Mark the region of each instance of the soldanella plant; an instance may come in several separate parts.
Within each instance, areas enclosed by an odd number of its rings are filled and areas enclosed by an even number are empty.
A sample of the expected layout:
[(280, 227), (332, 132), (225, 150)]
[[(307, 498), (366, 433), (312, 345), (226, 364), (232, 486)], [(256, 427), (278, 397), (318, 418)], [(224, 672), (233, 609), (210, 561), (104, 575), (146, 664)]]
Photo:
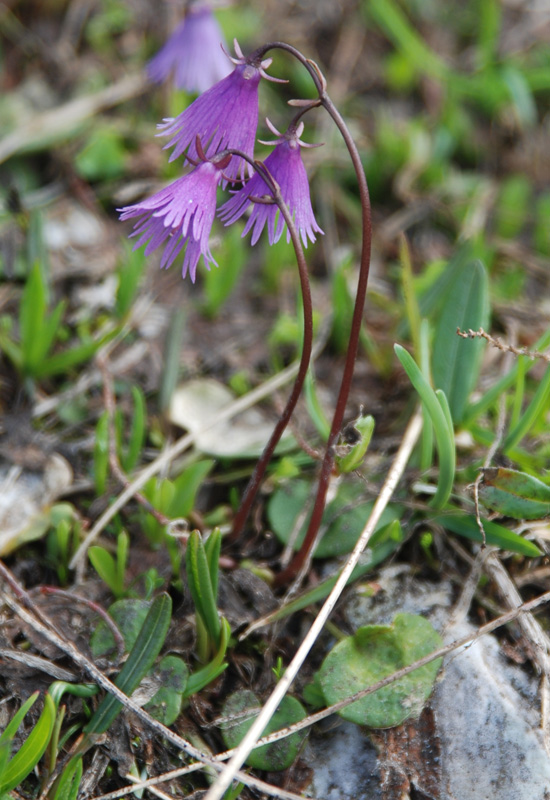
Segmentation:
[[(310, 364), (313, 336), (312, 303), (304, 248), (322, 232), (312, 208), (309, 183), (302, 151), (322, 145), (305, 141), (307, 117), (313, 109), (323, 108), (330, 116), (344, 139), (357, 176), (362, 207), (362, 253), (347, 355), (341, 385), (322, 463), (317, 494), (303, 546), (277, 580), (284, 581), (296, 574), (310, 554), (320, 525), (330, 478), (335, 468), (335, 448), (339, 440), (357, 352), (370, 263), (371, 226), (369, 193), (358, 151), (344, 121), (328, 95), (326, 81), (318, 66), (295, 48), (283, 42), (269, 42), (246, 56), (235, 40), (232, 71), (201, 94), (176, 117), (162, 121), (158, 136), (168, 139), (165, 148), (171, 150), (170, 161), (182, 158), (182, 176), (149, 198), (119, 210), (121, 220), (134, 220), (135, 247), (145, 246), (146, 255), (162, 247), (161, 267), (166, 268), (178, 262), (183, 276), (195, 281), (199, 262), (208, 270), (218, 266), (210, 247), (210, 236), (216, 217), (227, 227), (245, 217), (244, 236), (251, 232), (251, 245), (257, 244), (265, 228), (270, 246), (276, 243), (284, 233), (295, 249), (302, 297), (304, 325), (301, 356), (297, 376), (286, 405), (254, 471), (233, 522), (233, 537), (242, 530), (268, 463), (288, 423), (304, 385)], [(259, 92), (264, 81), (287, 83), (286, 77), (271, 74), (272, 60), (268, 54), (279, 49), (298, 61), (310, 75), (318, 97), (288, 101), (294, 112), (282, 132), (267, 118), (266, 125), (272, 138), (260, 142), (274, 148), (263, 162), (254, 158), (259, 120)], [(200, 27), (197, 18), (190, 14), (178, 36), (195, 25), (196, 36), (204, 36), (201, 50), (206, 72), (211, 75), (208, 57), (219, 58), (212, 45), (212, 28)], [(181, 53), (180, 85), (185, 85), (186, 55)], [(227, 191), (227, 199), (217, 207), (219, 186)], [(196, 87), (201, 89), (200, 81), (193, 79)]]

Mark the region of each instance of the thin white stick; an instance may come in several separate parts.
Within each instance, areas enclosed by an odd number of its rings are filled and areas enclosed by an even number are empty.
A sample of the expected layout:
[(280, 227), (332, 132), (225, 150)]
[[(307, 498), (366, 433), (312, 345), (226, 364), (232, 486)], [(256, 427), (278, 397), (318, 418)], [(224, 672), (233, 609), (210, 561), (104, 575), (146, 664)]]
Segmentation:
[(287, 669), (251, 727), (237, 748), (231, 760), (204, 797), (204, 800), (220, 800), (255, 745), (292, 683), (325, 624), (370, 538), (402, 475), (421, 430), (422, 424), (422, 413), (417, 409), (406, 430), (401, 444), (367, 522), (355, 547), (331, 592)]

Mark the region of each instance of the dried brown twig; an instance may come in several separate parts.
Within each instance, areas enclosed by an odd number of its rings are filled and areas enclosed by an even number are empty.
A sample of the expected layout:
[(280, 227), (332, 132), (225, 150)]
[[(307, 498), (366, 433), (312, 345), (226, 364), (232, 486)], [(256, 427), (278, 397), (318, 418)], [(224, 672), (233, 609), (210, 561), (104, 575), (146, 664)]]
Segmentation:
[(525, 347), (517, 347), (502, 341), (500, 338), (491, 336), (482, 327), (477, 330), (468, 329), (468, 331), (462, 331), (457, 327), (457, 335), (465, 339), (483, 338), (487, 341), (494, 347), (505, 353), (510, 353), (517, 356), (526, 356), (532, 360), (541, 359), (550, 364), (550, 353), (545, 353), (535, 350), (529, 350)]

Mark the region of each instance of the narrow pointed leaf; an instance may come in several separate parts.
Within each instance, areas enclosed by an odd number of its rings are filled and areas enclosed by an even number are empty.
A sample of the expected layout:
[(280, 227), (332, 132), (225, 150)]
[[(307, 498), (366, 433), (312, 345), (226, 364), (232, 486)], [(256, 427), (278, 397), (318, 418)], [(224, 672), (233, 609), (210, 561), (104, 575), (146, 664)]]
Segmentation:
[(531, 402), (513, 429), (507, 435), (503, 443), (503, 450), (507, 452), (521, 441), (539, 417), (547, 409), (550, 398), (550, 365), (546, 370)]
[(412, 357), (401, 345), (395, 345), (395, 352), (430, 416), (433, 423), (439, 457), (439, 478), (437, 491), (430, 504), (435, 508), (442, 508), (449, 498), (453, 485), (456, 463), (456, 454), (452, 424), (448, 407), (442, 399), (442, 394), (436, 394), (428, 383)]
[(186, 554), (186, 567), (190, 591), (197, 611), (213, 640), (218, 643), (220, 634), (220, 622), (211, 580), (209, 567), (201, 535), (198, 531), (193, 531), (189, 537)]
[(197, 492), (215, 463), (213, 459), (204, 459), (193, 464), (186, 468), (183, 472), (174, 482), (176, 491), (170, 505), (166, 510), (167, 515), (171, 517), (186, 517), (192, 512), (195, 502)]
[[(433, 424), (424, 404), (422, 407), (423, 421), (421, 440), (420, 469), (423, 473), (432, 467), (433, 460), (434, 438)], [(423, 319), (420, 326), (419, 341), (419, 354), (418, 356), (420, 369), (428, 384), (431, 384), (430, 349), (430, 327), (427, 319)]]
[[(115, 682), (116, 686), (128, 696), (134, 692), (153, 664), (163, 645), (170, 623), (172, 603), (168, 594), (161, 594), (153, 602), (134, 645), (124, 665)], [(103, 699), (91, 720), (84, 729), (85, 734), (106, 732), (122, 708), (121, 704), (113, 695), (108, 695)]]
[(115, 560), (111, 554), (101, 546), (93, 546), (88, 549), (88, 554), (91, 564), (101, 578), (114, 593), (117, 585), (117, 573)]
[[(532, 542), (523, 538), (507, 528), (494, 522), (482, 518), (487, 543), (508, 551), (531, 557), (536, 557), (542, 555), (540, 549)], [(474, 541), (482, 542), (483, 538), (474, 515), (456, 513), (454, 514), (444, 514), (434, 517), (433, 520), (449, 531)]]
[(39, 263), (35, 262), (28, 275), (21, 301), (19, 317), (21, 341), (23, 360), (25, 364), (33, 362), (36, 350), (40, 347), (40, 328), (42, 327), (46, 311), (46, 293)]
[(215, 528), (209, 536), (205, 544), (205, 550), (209, 571), (213, 597), (216, 604), (217, 604), (219, 569), (219, 560), (221, 548), (221, 533), (219, 528)]
[(66, 301), (60, 301), (48, 318), (45, 318), (40, 330), (40, 345), (37, 349), (37, 355), (35, 363), (33, 363), (33, 367), (39, 365), (41, 360), (48, 354), (55, 341), (57, 334), (66, 306)]
[(10, 721), (0, 736), (0, 744), (4, 744), (11, 741), (18, 729), (27, 713), (39, 696), (39, 692), (37, 691), (31, 695)]
[(131, 472), (137, 465), (145, 439), (145, 418), (146, 410), (145, 401), (143, 393), (139, 387), (133, 385), (132, 389), (133, 405), (133, 413), (129, 440), (127, 449), (120, 459), (125, 472)]
[(21, 747), (6, 766), (0, 778), (0, 793), (8, 792), (18, 786), (21, 782), (34, 768), (44, 753), (52, 735), (56, 712), (54, 703), (50, 695), (46, 693), (44, 707), (42, 713), (36, 724)]
[(53, 800), (76, 800), (83, 772), (83, 767), (82, 756), (74, 756), (68, 763), (63, 772), (53, 795)]
[(65, 372), (80, 363), (89, 359), (105, 344), (116, 336), (120, 332), (117, 326), (96, 339), (92, 341), (85, 342), (60, 353), (56, 353), (43, 360), (41, 364), (37, 365), (34, 373), (37, 378), (56, 375)]

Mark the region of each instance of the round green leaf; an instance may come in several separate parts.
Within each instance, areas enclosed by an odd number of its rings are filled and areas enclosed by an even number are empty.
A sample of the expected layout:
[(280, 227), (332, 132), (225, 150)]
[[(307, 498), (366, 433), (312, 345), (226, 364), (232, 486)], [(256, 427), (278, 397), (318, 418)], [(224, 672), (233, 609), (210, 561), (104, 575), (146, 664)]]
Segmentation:
[[(440, 636), (425, 618), (409, 614), (398, 614), (391, 626), (381, 625), (371, 625), (360, 628), (354, 636), (348, 637), (336, 645), (326, 658), (318, 674), (319, 681), (328, 704), (336, 703), (373, 684), (437, 649), (442, 643)], [(403, 678), (351, 704), (339, 712), (342, 717), (355, 723), (375, 728), (387, 728), (401, 724), (404, 720), (418, 716), (430, 694), (442, 660), (438, 659), (417, 669)]]
[[(221, 732), (227, 748), (234, 748), (240, 743), (253, 723), (260, 710), (260, 703), (256, 695), (251, 690), (240, 690), (230, 696), (223, 707), (223, 715), (228, 719), (221, 725)], [(265, 745), (252, 751), (246, 760), (247, 764), (253, 768), (271, 771), (281, 771), (289, 767), (297, 756), (307, 732), (303, 730), (272, 744)], [(263, 732), (263, 736), (286, 727), (303, 719), (306, 715), (305, 710), (297, 699), (286, 696)]]
[[(323, 515), (322, 526), (325, 531), (314, 552), (314, 556), (320, 558), (333, 557), (351, 552), (357, 541), (371, 512), (374, 502), (363, 500), (364, 488), (360, 485), (345, 482), (339, 489), (336, 498), (329, 503)], [(267, 512), (270, 526), (279, 540), (285, 544), (288, 543), (298, 517), (306, 506), (311, 490), (311, 483), (303, 480), (292, 480), (274, 493), (269, 502)], [(388, 506), (377, 525), (376, 530), (399, 518), (399, 509), (395, 506)], [(298, 550), (303, 541), (307, 527), (307, 517), (294, 544), (294, 550)]]
[[(125, 649), (129, 652), (132, 648), (149, 610), (152, 602), (139, 599), (121, 599), (111, 605), (108, 612), (118, 627), (125, 641)], [(93, 658), (104, 656), (115, 648), (115, 642), (113, 634), (105, 622), (101, 621), (93, 632), (90, 642)]]
[(168, 655), (162, 659), (159, 666), (161, 687), (145, 707), (150, 714), (165, 725), (171, 725), (177, 718), (181, 710), (181, 706), (189, 675), (188, 667), (182, 659), (174, 655)]

